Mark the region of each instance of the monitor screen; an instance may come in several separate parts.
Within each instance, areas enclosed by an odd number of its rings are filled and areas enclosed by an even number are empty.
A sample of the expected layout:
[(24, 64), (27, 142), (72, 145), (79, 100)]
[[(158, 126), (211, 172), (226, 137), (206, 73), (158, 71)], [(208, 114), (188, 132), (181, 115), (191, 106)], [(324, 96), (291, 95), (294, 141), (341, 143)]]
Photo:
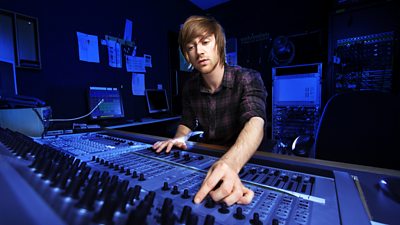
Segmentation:
[(10, 96), (17, 95), (17, 88), (15, 72), (15, 66), (13, 61), (3, 60), (5, 59), (0, 59), (0, 96)]
[(288, 104), (289, 102), (296, 103), (302, 103), (319, 104), (319, 79), (316, 77), (300, 77), (302, 78), (279, 79), (274, 80), (274, 103), (279, 105), (280, 104)]
[(164, 112), (168, 112), (169, 110), (168, 97), (167, 99), (166, 90), (164, 89), (146, 89), (146, 98), (149, 111), (149, 113), (155, 113)]
[(104, 101), (90, 116), (91, 119), (100, 119), (119, 118), (124, 117), (124, 112), (123, 108), (122, 99), (118, 88), (106, 87), (89, 87), (89, 106), (91, 111), (103, 98)]

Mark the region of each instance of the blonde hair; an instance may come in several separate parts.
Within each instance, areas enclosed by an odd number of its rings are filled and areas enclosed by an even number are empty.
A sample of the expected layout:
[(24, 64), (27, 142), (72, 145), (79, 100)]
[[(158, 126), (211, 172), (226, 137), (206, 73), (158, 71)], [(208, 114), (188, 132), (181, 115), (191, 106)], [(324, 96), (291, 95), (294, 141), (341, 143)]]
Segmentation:
[(201, 16), (194, 15), (187, 18), (181, 29), (179, 33), (178, 41), (182, 52), (185, 56), (186, 60), (188, 59), (187, 56), (186, 45), (196, 38), (213, 34), (215, 36), (218, 53), (219, 53), (220, 63), (225, 64), (225, 57), (226, 53), (225, 47), (226, 43), (224, 30), (220, 24), (215, 19), (211, 17)]

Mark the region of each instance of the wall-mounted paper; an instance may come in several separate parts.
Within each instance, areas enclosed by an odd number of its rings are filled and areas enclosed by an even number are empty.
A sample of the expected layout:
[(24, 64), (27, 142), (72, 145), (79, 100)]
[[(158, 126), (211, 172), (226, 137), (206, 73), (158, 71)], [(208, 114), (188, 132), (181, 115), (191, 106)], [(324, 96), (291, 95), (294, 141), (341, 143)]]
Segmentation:
[(126, 19), (125, 25), (124, 40), (131, 41), (132, 39), (132, 21), (128, 19)]
[(90, 35), (79, 32), (77, 32), (78, 43), (79, 53), (79, 58), (81, 61), (94, 62), (99, 63), (98, 39), (98, 37), (94, 35)]
[(145, 65), (145, 61), (144, 57), (128, 56), (126, 56), (126, 67), (128, 72), (137, 72), (141, 73), (146, 72)]
[(109, 64), (111, 67), (122, 68), (121, 51), (121, 46), (119, 42), (112, 40), (108, 40), (107, 43), (108, 48)]
[(132, 73), (132, 93), (133, 95), (137, 95), (144, 96), (145, 94), (145, 78), (144, 74), (134, 73)]
[(127, 72), (133, 72), (133, 56), (126, 56), (126, 61), (125, 59), (126, 63), (126, 68)]
[(150, 55), (144, 54), (145, 63), (145, 67), (152, 67), (152, 56)]

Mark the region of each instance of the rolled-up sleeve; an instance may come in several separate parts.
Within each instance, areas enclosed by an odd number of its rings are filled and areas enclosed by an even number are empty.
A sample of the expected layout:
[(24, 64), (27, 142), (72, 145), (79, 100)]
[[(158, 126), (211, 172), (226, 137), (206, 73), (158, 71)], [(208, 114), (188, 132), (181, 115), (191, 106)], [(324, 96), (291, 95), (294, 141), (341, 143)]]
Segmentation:
[(254, 71), (250, 71), (247, 75), (242, 77), (242, 83), (243, 93), (241, 98), (240, 111), (241, 111), (240, 122), (243, 126), (251, 117), (261, 117), (266, 123), (266, 104), (267, 92), (265, 88), (264, 83), (259, 72)]

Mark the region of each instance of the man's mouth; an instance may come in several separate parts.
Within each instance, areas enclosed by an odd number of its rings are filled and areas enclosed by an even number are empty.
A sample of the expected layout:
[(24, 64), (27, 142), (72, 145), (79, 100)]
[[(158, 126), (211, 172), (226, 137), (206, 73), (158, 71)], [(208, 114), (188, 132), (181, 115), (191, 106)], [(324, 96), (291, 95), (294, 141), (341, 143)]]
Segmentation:
[(208, 60), (206, 59), (200, 59), (202, 60), (198, 60), (198, 64), (203, 65), (205, 65), (206, 64)]

